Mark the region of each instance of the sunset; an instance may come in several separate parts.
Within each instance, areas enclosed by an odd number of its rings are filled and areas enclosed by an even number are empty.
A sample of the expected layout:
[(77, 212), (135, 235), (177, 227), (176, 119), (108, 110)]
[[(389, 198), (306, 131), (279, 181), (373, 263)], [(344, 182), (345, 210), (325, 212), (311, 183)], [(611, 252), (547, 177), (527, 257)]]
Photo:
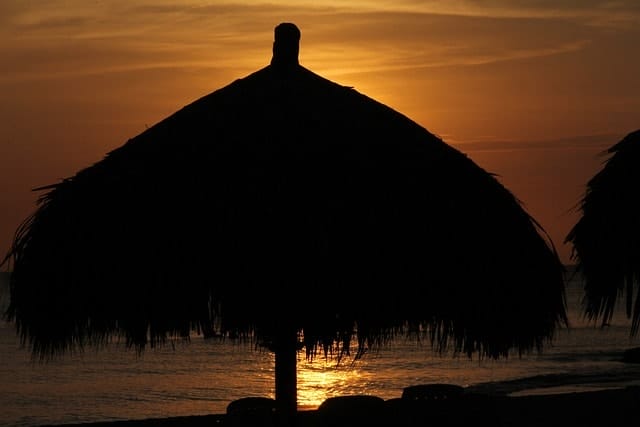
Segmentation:
[(300, 64), (331, 80), (351, 87), (401, 112), (468, 155), (483, 168), (496, 174), (550, 234), (564, 262), (569, 263), (570, 248), (563, 241), (576, 217), (571, 211), (580, 196), (588, 178), (600, 168), (599, 152), (640, 126), (640, 59), (635, 53), (640, 36), (640, 8), (636, 2), (439, 2), (370, 2), (294, 2), (138, 1), (3, 1), (0, 6), (2, 58), (0, 117), (3, 127), (0, 162), (3, 199), (0, 211), (0, 247), (7, 248), (19, 223), (33, 211), (37, 194), (30, 189), (54, 183), (99, 160), (110, 151), (187, 104), (262, 67), (270, 61), (273, 26), (282, 21), (295, 22), (301, 29)]
[[(452, 408), (431, 406), (445, 394), (463, 408), (450, 425), (463, 425), (478, 416), (497, 416), (505, 425), (534, 426), (538, 403), (548, 410), (554, 393), (616, 389), (619, 412), (636, 397), (640, 371), (627, 361), (638, 359), (637, 333), (640, 329), (635, 170), (640, 124), (640, 5), (633, 1), (470, 1), (230, 2), (186, 0), (34, 1), (5, 0), (0, 6), (0, 92), (1, 249), (0, 306), (4, 315), (0, 347), (9, 360), (0, 377), (19, 393), (0, 393), (0, 403), (12, 410), (5, 421), (16, 427), (186, 416), (204, 416), (239, 424), (252, 411), (266, 410), (260, 423), (282, 427), (333, 425), (332, 417), (360, 410), (376, 425), (418, 426), (426, 411), (449, 418)], [(622, 146), (607, 187), (591, 180), (608, 162), (607, 149)], [(66, 395), (34, 412), (25, 402), (64, 391)], [(478, 405), (477, 396), (510, 397), (503, 407)], [(596, 188), (598, 196), (586, 220), (585, 193)], [(28, 367), (29, 356), (51, 367)], [(593, 407), (576, 399), (574, 407)], [(132, 391), (118, 398), (121, 386)]]

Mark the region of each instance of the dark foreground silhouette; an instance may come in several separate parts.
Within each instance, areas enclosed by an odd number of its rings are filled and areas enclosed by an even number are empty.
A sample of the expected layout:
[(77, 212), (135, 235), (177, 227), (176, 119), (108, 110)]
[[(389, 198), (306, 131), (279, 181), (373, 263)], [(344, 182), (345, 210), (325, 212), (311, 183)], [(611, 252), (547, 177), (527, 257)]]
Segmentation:
[[(516, 397), (477, 395), (462, 395), (449, 399), (404, 401), (400, 398), (385, 401), (372, 396), (351, 396), (337, 399), (325, 408), (299, 412), (298, 421), (300, 427), (402, 427), (433, 426), (441, 427), (452, 426), (459, 427), (477, 425), (504, 427), (633, 427), (640, 425), (640, 386), (621, 389), (573, 393)], [(213, 427), (218, 426), (251, 427), (277, 427), (272, 411), (247, 411), (243, 413), (138, 420), (68, 425), (75, 427)]]
[(117, 336), (138, 352), (198, 333), (213, 338), (251, 340), (275, 353), (275, 393), (280, 425), (294, 426), (297, 406), (296, 360), (298, 350), (310, 358), (325, 354), (338, 359), (348, 351), (358, 357), (403, 335), (430, 342), (436, 350), (488, 358), (539, 351), (552, 339), (557, 328), (565, 326), (564, 269), (547, 234), (495, 176), (406, 116), (350, 88), (328, 80), (298, 64), (300, 30), (292, 23), (282, 23), (275, 28), (272, 60), (267, 66), (193, 102), (106, 155), (104, 159), (58, 183), (45, 187), (37, 211), (21, 225), (6, 261), (13, 267), (7, 316), (36, 357), (45, 360), (88, 345), (99, 346)]
[(580, 273), (584, 279), (585, 303), (585, 314), (589, 319), (602, 321), (603, 326), (610, 322), (616, 306), (624, 303), (627, 316), (632, 320), (630, 331), (631, 336), (637, 335), (640, 327), (640, 129), (630, 133), (607, 149), (603, 154), (607, 156), (603, 166), (587, 183), (584, 195), (577, 207), (579, 218), (566, 237), (566, 242), (572, 245), (572, 257), (576, 264), (576, 271)]

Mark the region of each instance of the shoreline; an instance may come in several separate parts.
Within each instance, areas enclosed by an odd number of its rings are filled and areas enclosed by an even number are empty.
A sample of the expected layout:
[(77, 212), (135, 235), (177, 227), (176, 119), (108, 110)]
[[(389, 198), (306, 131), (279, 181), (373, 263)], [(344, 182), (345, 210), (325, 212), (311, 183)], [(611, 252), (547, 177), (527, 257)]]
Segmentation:
[[(315, 427), (351, 425), (380, 427), (385, 426), (414, 427), (426, 425), (443, 426), (466, 426), (476, 424), (509, 427), (532, 427), (536, 426), (555, 427), (631, 427), (640, 425), (640, 386), (633, 385), (624, 387), (599, 390), (548, 394), (531, 394), (519, 396), (466, 393), (461, 397), (436, 401), (410, 401), (399, 398), (385, 400), (383, 406), (370, 407), (364, 412), (362, 406), (342, 406), (339, 412), (332, 413), (330, 418), (320, 409), (298, 411), (298, 427)], [(185, 416), (161, 418), (64, 424), (44, 424), (37, 427), (160, 427), (275, 426), (272, 415), (252, 413), (242, 417), (220, 414)]]

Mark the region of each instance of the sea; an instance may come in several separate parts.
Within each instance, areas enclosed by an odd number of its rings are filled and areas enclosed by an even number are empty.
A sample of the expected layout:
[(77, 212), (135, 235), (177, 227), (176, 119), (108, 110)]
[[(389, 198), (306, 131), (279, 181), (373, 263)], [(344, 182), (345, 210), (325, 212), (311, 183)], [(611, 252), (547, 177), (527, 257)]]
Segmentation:
[[(45, 363), (32, 360), (28, 349), (22, 347), (12, 323), (0, 320), (0, 425), (19, 427), (201, 415), (224, 414), (229, 403), (236, 399), (252, 396), (274, 397), (274, 355), (250, 345), (192, 337), (191, 341), (146, 351), (140, 355), (117, 344), (101, 349), (88, 349)], [(300, 409), (314, 409), (328, 397), (359, 394), (374, 395), (387, 399), (400, 397), (405, 387), (419, 384), (444, 383), (460, 385), (474, 391), (512, 395), (567, 393), (640, 385), (640, 364), (622, 362), (624, 350), (640, 346), (640, 336), (630, 337), (630, 323), (620, 303), (612, 320), (605, 327), (583, 318), (581, 308), (582, 284), (579, 276), (571, 276), (566, 290), (570, 328), (561, 328), (542, 352), (496, 360), (485, 360), (432, 352), (428, 344), (398, 338), (387, 347), (356, 360), (342, 360), (340, 364), (320, 356), (309, 362), (301, 353), (298, 363), (298, 403)], [(0, 276), (0, 309), (4, 310), (8, 301), (7, 272)]]

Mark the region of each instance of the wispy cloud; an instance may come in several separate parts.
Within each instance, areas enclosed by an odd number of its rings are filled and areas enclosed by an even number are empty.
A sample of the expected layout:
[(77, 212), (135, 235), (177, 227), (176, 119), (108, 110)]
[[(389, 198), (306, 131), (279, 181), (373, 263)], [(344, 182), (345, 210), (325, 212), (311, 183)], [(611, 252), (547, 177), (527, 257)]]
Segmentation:
[[(504, 18), (548, 18), (580, 21), (586, 25), (609, 26), (630, 25), (637, 22), (640, 18), (640, 3), (634, 0), (621, 0), (617, 1), (605, 0), (399, 0), (377, 8), (389, 11), (483, 17)], [(374, 8), (378, 2), (372, 1), (357, 1), (353, 3), (359, 3)]]
[(161, 67), (224, 67), (240, 70), (249, 70), (268, 62), (273, 25), (281, 20), (294, 20), (304, 28), (302, 58), (321, 70), (332, 69), (333, 76), (342, 73), (389, 71), (412, 68), (474, 65), (561, 54), (582, 49), (597, 35), (592, 25), (596, 22), (637, 22), (640, 8), (639, 2), (571, 1), (381, 1), (323, 2), (321, 7), (314, 1), (248, 1), (241, 3), (204, 1), (146, 0), (123, 0), (87, 2), (79, 0), (23, 2), (19, 0), (4, 0), (0, 8), (1, 36), (0, 45), (5, 53), (3, 79), (23, 79), (113, 72)]
[(540, 150), (565, 150), (588, 149), (600, 152), (604, 155), (606, 150), (616, 142), (620, 140), (624, 135), (609, 133), (598, 134), (580, 135), (570, 137), (541, 139), (525, 139), (511, 140), (497, 139), (491, 136), (482, 137), (471, 140), (460, 141), (452, 140), (447, 140), (447, 142), (461, 149), (466, 152), (506, 152)]
[[(302, 28), (301, 64), (322, 75), (347, 84), (406, 113), (492, 171), (500, 174), (553, 228), (561, 239), (567, 224), (556, 219), (557, 207), (578, 198), (578, 190), (600, 164), (591, 157), (620, 139), (638, 123), (640, 63), (636, 54), (640, 33), (640, 1), (634, 0), (248, 0), (0, 0), (0, 119), (3, 141), (20, 141), (0, 146), (5, 149), (2, 182), (11, 184), (5, 193), (16, 192), (15, 181), (27, 188), (63, 177), (124, 139), (197, 97), (269, 63), (274, 26), (281, 21), (293, 21)], [(10, 212), (26, 212), (28, 205), (12, 195)], [(4, 226), (0, 239), (8, 241), (14, 223)], [(16, 171), (14, 164), (29, 165)]]

